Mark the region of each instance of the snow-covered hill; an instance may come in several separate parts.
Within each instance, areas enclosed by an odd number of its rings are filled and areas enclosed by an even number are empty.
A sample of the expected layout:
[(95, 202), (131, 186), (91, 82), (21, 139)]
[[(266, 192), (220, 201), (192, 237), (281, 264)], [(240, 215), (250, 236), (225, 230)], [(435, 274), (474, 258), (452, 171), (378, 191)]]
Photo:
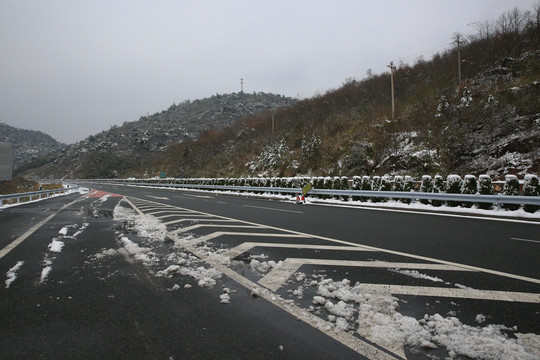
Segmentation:
[(8, 125), (4, 123), (0, 123), (0, 142), (10, 142), (13, 144), (14, 160), (14, 167), (16, 168), (26, 163), (28, 163), (53, 151), (61, 149), (64, 145), (45, 133), (37, 131), (21, 129)]

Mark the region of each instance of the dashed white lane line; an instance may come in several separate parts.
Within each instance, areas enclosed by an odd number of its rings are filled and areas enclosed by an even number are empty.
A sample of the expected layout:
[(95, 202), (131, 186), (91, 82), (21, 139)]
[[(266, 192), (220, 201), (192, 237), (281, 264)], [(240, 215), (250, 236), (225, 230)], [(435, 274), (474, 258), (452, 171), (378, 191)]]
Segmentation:
[(303, 212), (299, 211), (290, 210), (280, 209), (266, 207), (247, 205), (242, 205), (243, 207), (247, 207), (254, 208), (263, 209), (267, 210), (285, 212), (292, 213), (296, 213), (303, 214)]
[(63, 206), (58, 210), (54, 213), (50, 215), (35, 225), (27, 231), (5, 247), (0, 250), (0, 259), (2, 258), (15, 248), (26, 239), (55, 216), (62, 211), (81, 199), (79, 198)]
[(511, 238), (511, 240), (527, 242), (538, 243), (540, 243), (540, 240), (535, 240), (519, 238)]
[(321, 259), (299, 258), (287, 258), (283, 263), (281, 267), (276, 267), (265, 276), (257, 282), (273, 291), (275, 291), (281, 287), (301, 266), (306, 265), (339, 266), (375, 268), (386, 268), (413, 269), (432, 270), (455, 271), (470, 271), (470, 270), (455, 266), (442, 264), (412, 263), (376, 261), (357, 261), (343, 260)]

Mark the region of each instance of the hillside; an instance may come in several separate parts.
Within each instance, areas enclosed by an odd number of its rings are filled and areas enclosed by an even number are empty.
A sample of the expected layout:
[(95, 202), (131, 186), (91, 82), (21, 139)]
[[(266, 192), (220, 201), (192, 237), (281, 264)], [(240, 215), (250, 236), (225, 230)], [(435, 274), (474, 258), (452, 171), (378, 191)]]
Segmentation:
[(460, 34), (460, 79), (458, 79), (458, 49), (456, 45), (426, 60), (421, 58), (414, 64), (398, 63), (393, 73), (395, 87), (396, 115), (392, 120), (390, 72), (375, 75), (369, 70), (365, 78), (347, 80), (338, 88), (312, 98), (299, 101), (269, 94), (239, 94), (217, 95), (207, 99), (185, 102), (158, 113), (90, 137), (50, 156), (46, 165), (34, 169), (26, 174), (38, 173), (42, 176), (51, 173), (64, 177), (101, 178), (156, 176), (165, 170), (168, 176), (182, 177), (283, 176), (303, 175), (322, 176), (339, 176), (399, 174), (408, 175), (488, 174), (496, 178), (508, 174), (538, 173), (540, 169), (540, 36), (540, 5), (534, 14), (513, 9), (501, 15), (499, 19), (475, 24), (478, 33), (465, 36)]
[[(220, 131), (205, 134), (195, 141), (190, 141), (174, 147), (152, 163), (153, 175), (160, 169), (178, 177), (277, 176), (310, 175), (320, 176), (404, 174), (418, 176), (425, 174), (489, 174), (494, 177), (510, 174), (538, 173), (540, 168), (540, 18), (515, 9), (502, 15), (500, 21), (478, 24), (478, 34), (470, 35), (460, 48), (462, 80), (458, 81), (457, 46), (437, 55), (428, 61), (421, 59), (414, 65), (399, 64), (394, 72), (396, 104), (396, 120), (391, 119), (391, 98), (390, 73), (368, 76), (361, 80), (348, 80), (340, 88), (298, 103), (275, 113), (277, 128), (272, 136), (271, 115), (249, 116)], [(513, 25), (506, 20), (517, 17), (521, 20)], [(125, 175), (134, 175), (134, 171), (126, 171)], [(489, 25), (489, 33), (483, 28)]]
[(229, 125), (234, 121), (245, 116), (272, 111), (294, 104), (296, 100), (273, 94), (259, 93), (248, 94), (243, 93), (216, 95), (205, 99), (190, 101), (172, 105), (166, 110), (152, 115), (144, 116), (134, 122), (126, 122), (121, 126), (113, 126), (109, 130), (103, 131), (53, 153), (44, 160), (37, 162), (35, 167), (26, 171), (24, 175), (37, 174), (43, 177), (53, 173), (56, 177), (91, 177), (102, 178), (115, 177), (124, 173), (129, 169), (136, 169), (140, 177), (146, 170), (146, 164), (170, 146), (198, 137), (200, 133), (208, 129), (220, 129)]
[(14, 164), (14, 168), (16, 168), (33, 161), (53, 151), (58, 150), (65, 146), (50, 136), (40, 131), (26, 130), (10, 126), (4, 123), (0, 123), (0, 142), (13, 142)]

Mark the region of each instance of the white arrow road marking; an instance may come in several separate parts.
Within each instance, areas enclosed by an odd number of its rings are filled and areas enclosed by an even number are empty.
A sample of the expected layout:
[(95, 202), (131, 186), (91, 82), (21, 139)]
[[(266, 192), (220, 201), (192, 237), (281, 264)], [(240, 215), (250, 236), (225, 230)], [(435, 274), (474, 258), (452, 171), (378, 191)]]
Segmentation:
[(295, 244), (275, 243), (247, 242), (246, 242), (238, 246), (223, 253), (223, 256), (228, 257), (232, 260), (233, 259), (241, 254), (250, 250), (255, 247), (262, 247), (285, 248), (302, 249), (325, 250), (355, 251), (369, 252), (374, 250), (357, 247), (326, 245)]
[(281, 267), (276, 267), (265, 276), (257, 282), (273, 291), (278, 289), (303, 265), (343, 266), (354, 267), (387, 268), (413, 269), (432, 270), (457, 271), (472, 271), (465, 268), (450, 265), (442, 264), (412, 263), (376, 261), (356, 261), (342, 260), (320, 259), (294, 258), (287, 258)]

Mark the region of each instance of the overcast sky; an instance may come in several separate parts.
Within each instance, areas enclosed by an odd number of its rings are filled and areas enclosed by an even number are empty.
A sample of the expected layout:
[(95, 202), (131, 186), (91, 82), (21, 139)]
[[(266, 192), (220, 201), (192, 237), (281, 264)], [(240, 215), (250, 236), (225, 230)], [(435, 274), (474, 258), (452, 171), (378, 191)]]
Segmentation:
[(0, 0), (0, 121), (16, 127), (42, 131), (63, 142), (72, 143), (109, 128), (166, 109), (174, 103), (240, 91), (240, 78), (244, 79), (244, 92), (268, 92), (303, 98), (338, 87), (348, 78), (362, 79), (369, 68), (378, 73), (386, 71), (389, 61), (413, 63), (417, 54), (424, 54), (426, 58), (436, 49), (448, 47), (455, 32), (466, 34), (475, 33), (474, 22), (498, 18), (501, 13), (516, 6), (522, 10), (531, 10), (536, 0), (309, 0), (305, 1), (285, 0), (247, 1), (227, 0), (147, 0), (79, 0)]

